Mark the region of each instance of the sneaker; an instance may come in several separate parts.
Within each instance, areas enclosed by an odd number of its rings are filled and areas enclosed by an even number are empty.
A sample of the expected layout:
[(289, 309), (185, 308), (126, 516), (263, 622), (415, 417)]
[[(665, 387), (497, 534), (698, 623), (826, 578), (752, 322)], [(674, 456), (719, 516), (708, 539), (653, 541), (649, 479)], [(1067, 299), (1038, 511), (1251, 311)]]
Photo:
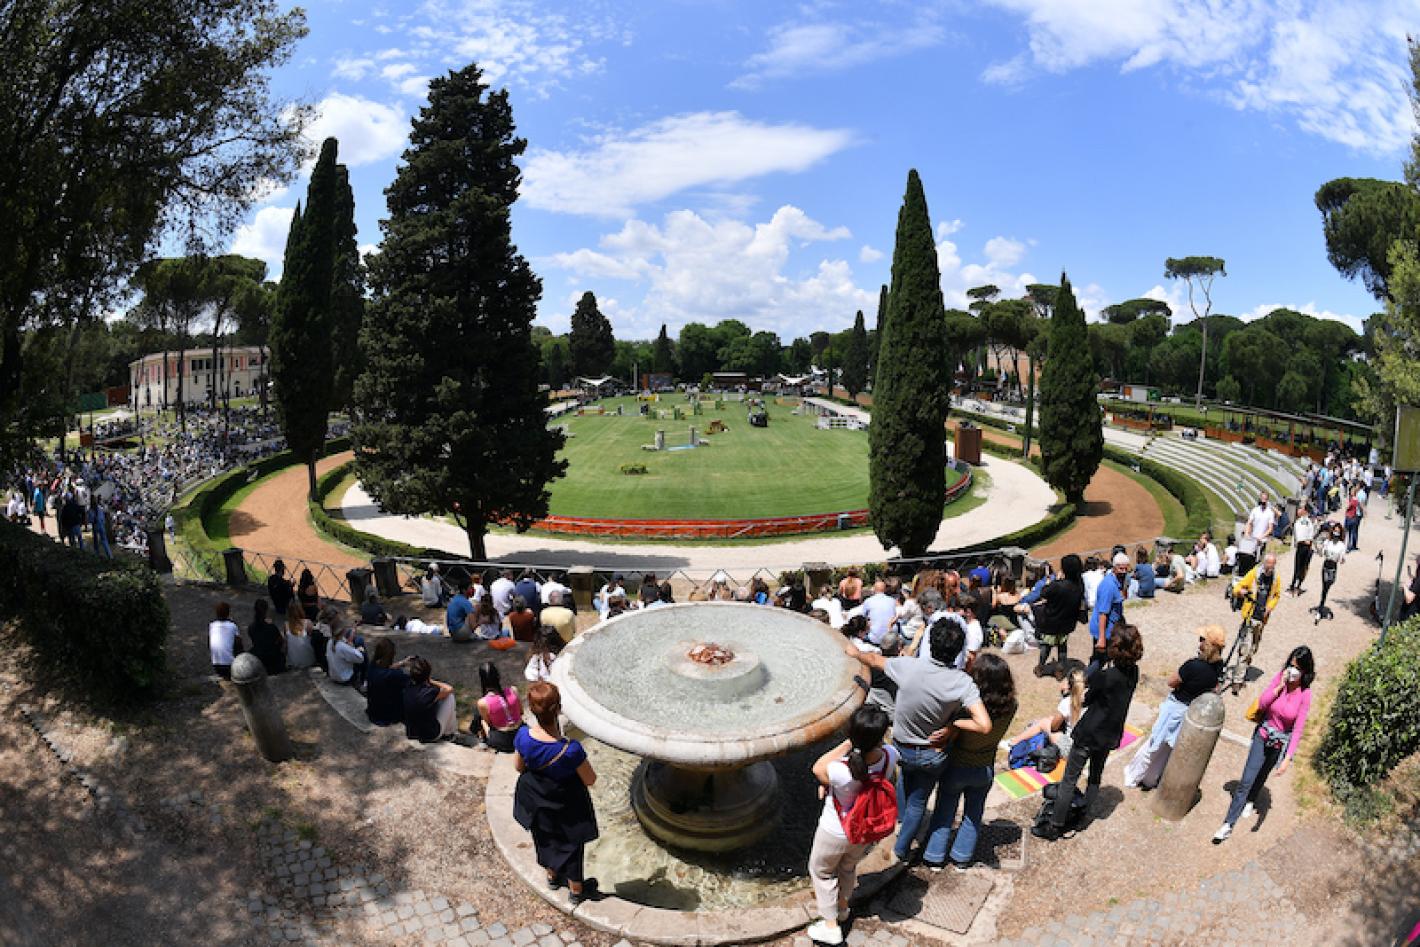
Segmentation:
[(822, 919), (810, 925), (805, 932), (809, 939), (817, 943), (832, 945), (841, 945), (844, 941), (841, 929), (837, 924), (831, 924), (826, 920)]
[(1044, 825), (1034, 825), (1031, 829), (1031, 834), (1041, 840), (1053, 842), (1059, 840), (1061, 836), (1061, 830), (1052, 823), (1048, 823)]
[(1245, 819), (1253, 817), (1256, 813), (1255, 807), (1252, 802), (1245, 803), (1245, 805), (1241, 813), (1241, 818)]
[(948, 862), (934, 862), (923, 859), (921, 865), (932, 872), (940, 872), (944, 870)]
[(1010, 740), (1003, 739), (998, 745), (1000, 750), (1009, 753), (1012, 748), (1012, 744)]
[(1220, 844), (1228, 839), (1232, 832), (1233, 828), (1232, 824), (1224, 823), (1213, 836), (1212, 841), (1215, 845)]
[(972, 867), (970, 863), (963, 863), (952, 860), (950, 864), (954, 871), (958, 873), (964, 873), (969, 871)]

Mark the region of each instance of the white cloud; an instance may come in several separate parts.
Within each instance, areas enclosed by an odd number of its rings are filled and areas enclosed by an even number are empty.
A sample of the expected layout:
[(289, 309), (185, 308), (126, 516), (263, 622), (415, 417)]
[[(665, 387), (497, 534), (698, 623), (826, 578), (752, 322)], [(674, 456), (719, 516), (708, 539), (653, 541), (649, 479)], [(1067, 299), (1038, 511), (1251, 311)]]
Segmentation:
[(523, 197), (528, 206), (559, 212), (613, 217), (632, 215), (636, 206), (662, 199), (689, 188), (732, 184), (769, 173), (802, 171), (852, 143), (852, 135), (843, 129), (819, 129), (792, 123), (773, 125), (755, 121), (731, 111), (691, 113), (664, 118), (621, 135), (605, 135), (584, 151), (534, 150), (524, 165)]
[(991, 237), (983, 246), (982, 253), (984, 258), (982, 262), (964, 262), (957, 242), (948, 238), (963, 229), (964, 225), (960, 219), (937, 224), (937, 253), (945, 304), (949, 308), (966, 309), (970, 301), (966, 290), (985, 285), (996, 285), (1001, 291), (1002, 298), (1016, 298), (1024, 295), (1026, 286), (1039, 281), (1029, 272), (1011, 272), (1013, 268), (1024, 258), (1029, 244), (1004, 236)]
[(381, 77), (391, 82), (397, 82), (403, 78), (417, 72), (417, 67), (411, 63), (407, 62), (392, 63), (381, 68), (380, 73)]
[(738, 318), (755, 328), (776, 331), (786, 340), (821, 328), (848, 326), (855, 310), (873, 311), (877, 296), (855, 285), (850, 265), (845, 260), (824, 258), (808, 271), (790, 272), (790, 255), (796, 246), (849, 239), (850, 233), (843, 227), (827, 227), (789, 204), (779, 208), (768, 221), (754, 225), (740, 221), (709, 220), (688, 209), (668, 213), (659, 225), (636, 220), (601, 238), (597, 249), (585, 248), (552, 257), (547, 263), (580, 279), (622, 280), (645, 285), (645, 295), (637, 308), (624, 310), (613, 320), (618, 331), (634, 337), (650, 337), (664, 321), (674, 330), (687, 322)]
[(869, 245), (863, 245), (859, 252), (859, 261), (866, 263), (871, 263), (876, 262), (884, 258), (884, 252)]
[(938, 45), (946, 35), (930, 13), (921, 13), (912, 23), (886, 24), (866, 22), (819, 22), (782, 24), (770, 30), (768, 48), (750, 57), (745, 64), (746, 72), (730, 84), (737, 88), (755, 88), (765, 80), (842, 70)]
[(338, 58), (332, 71), (333, 77), (355, 81), (361, 80), (375, 68), (375, 61), (369, 58), (361, 57), (359, 58)]
[(1234, 107), (1291, 117), (1303, 131), (1373, 154), (1392, 154), (1406, 145), (1415, 124), (1407, 98), (1406, 32), (1420, 16), (1420, 0), (1291, 0), (1283, 4), (1259, 0), (987, 0), (991, 4), (1024, 17), (1029, 37), (1028, 52), (988, 67), (982, 78), (990, 83), (1019, 84), (1033, 71), (1061, 72), (1101, 62), (1116, 62), (1126, 72), (1165, 64), (1183, 72)]
[(400, 109), (364, 98), (337, 92), (327, 96), (316, 105), (317, 117), (306, 130), (306, 137), (318, 146), (326, 137), (336, 137), (339, 143), (339, 161), (350, 167), (376, 162), (396, 155), (403, 149), (409, 134), (408, 119)]
[(279, 278), (283, 267), (285, 246), (295, 207), (266, 206), (260, 209), (251, 222), (240, 226), (235, 233), (229, 252), (235, 254), (261, 259), (268, 264), (268, 279), (275, 280)]
[(1362, 332), (1365, 317), (1339, 313), (1330, 310), (1318, 309), (1313, 301), (1305, 304), (1268, 304), (1258, 305), (1248, 312), (1241, 314), (1240, 318), (1246, 323), (1264, 317), (1277, 309), (1288, 309), (1320, 319), (1342, 322), (1357, 332)]

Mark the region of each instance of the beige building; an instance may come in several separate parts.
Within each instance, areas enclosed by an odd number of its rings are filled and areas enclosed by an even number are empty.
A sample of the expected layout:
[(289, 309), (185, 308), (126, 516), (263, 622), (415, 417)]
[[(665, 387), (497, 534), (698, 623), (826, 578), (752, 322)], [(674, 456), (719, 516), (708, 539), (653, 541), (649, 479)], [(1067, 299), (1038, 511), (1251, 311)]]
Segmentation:
[(230, 346), (219, 348), (215, 366), (212, 349), (190, 349), (180, 354), (176, 351), (166, 352), (167, 362), (166, 396), (164, 392), (164, 353), (152, 353), (130, 363), (130, 397), (134, 405), (141, 408), (176, 403), (178, 394), (178, 374), (179, 358), (183, 361), (183, 398), (188, 403), (202, 403), (209, 400), (211, 389), (215, 383), (218, 399), (227, 393), (232, 398), (255, 396), (258, 392), (267, 368), (260, 348), (256, 346)]

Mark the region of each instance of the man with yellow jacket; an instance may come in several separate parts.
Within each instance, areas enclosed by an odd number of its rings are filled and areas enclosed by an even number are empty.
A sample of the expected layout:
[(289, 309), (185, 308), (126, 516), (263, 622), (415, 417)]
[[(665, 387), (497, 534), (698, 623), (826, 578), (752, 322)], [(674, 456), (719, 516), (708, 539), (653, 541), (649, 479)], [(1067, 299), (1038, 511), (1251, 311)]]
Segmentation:
[(1225, 669), (1222, 685), (1231, 686), (1235, 695), (1246, 681), (1251, 661), (1259, 646), (1265, 624), (1280, 600), (1282, 587), (1276, 568), (1277, 556), (1269, 551), (1261, 561), (1231, 586), (1229, 593), (1235, 599), (1241, 599), (1241, 608), (1245, 624), (1251, 619), (1256, 621), (1246, 625), (1250, 633), (1239, 641), (1236, 655), (1237, 663), (1233, 668)]

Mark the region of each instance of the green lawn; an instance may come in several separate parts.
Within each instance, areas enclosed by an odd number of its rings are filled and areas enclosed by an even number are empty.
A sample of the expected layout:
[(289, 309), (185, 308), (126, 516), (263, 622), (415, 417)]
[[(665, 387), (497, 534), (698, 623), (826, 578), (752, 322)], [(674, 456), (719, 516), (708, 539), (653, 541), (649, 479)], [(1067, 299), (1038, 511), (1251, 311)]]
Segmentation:
[[(608, 399), (602, 402), (612, 416), (567, 416), (556, 423), (566, 423), (570, 433), (563, 455), (569, 462), (567, 474), (551, 486), (551, 512), (568, 516), (654, 518), (739, 518), (822, 513), (866, 508), (868, 491), (868, 432), (817, 429), (815, 416), (792, 414), (792, 407), (768, 403), (769, 427), (750, 427), (743, 404), (727, 401), (719, 411), (708, 401), (701, 416), (691, 415), (683, 396), (674, 394), (651, 406), (666, 411), (679, 404), (685, 416), (682, 420), (641, 418), (635, 398)], [(689, 427), (695, 426), (708, 445), (692, 450), (643, 451), (642, 445), (654, 443), (656, 430), (664, 430), (667, 448), (687, 444)], [(630, 476), (619, 471), (624, 464), (645, 464), (648, 474)], [(705, 436), (711, 422), (719, 418), (729, 430)], [(623, 406), (624, 416), (613, 415), (618, 405)]]

